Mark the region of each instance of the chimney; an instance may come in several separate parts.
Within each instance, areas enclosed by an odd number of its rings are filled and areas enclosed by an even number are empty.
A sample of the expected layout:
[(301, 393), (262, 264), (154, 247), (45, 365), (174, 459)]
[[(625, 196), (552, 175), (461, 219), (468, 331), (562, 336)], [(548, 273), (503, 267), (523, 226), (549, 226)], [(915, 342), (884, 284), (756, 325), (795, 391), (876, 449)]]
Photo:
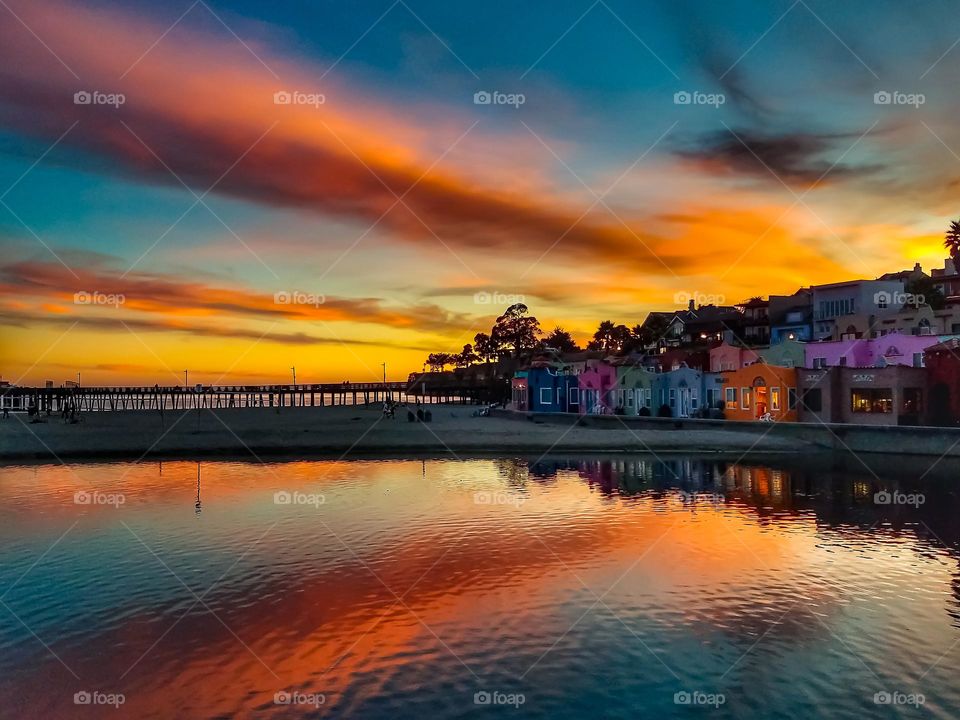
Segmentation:
[(695, 310), (695, 302), (693, 298), (692, 297), (689, 301), (688, 306), (688, 310), (692, 312), (693, 311)]
[(922, 268), (920, 263), (916, 261), (914, 268), (914, 272), (917, 273), (923, 273)]

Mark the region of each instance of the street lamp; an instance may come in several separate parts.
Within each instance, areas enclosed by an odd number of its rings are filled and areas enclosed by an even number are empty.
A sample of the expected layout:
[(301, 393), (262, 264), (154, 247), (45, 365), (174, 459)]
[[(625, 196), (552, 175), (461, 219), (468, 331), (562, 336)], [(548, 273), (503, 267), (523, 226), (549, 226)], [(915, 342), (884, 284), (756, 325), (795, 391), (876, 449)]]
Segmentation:
[(184, 372), (185, 380), (184, 385), (185, 389), (189, 385), (188, 378), (188, 370), (185, 369)]
[(293, 375), (293, 385), (296, 386), (297, 384), (296, 375), (296, 371), (295, 366), (291, 367), (291, 368)]

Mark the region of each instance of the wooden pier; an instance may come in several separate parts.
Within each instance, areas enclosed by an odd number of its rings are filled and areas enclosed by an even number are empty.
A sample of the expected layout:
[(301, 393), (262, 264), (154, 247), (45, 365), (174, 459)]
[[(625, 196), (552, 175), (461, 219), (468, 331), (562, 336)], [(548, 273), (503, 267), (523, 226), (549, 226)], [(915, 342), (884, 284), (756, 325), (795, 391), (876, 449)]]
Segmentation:
[(182, 410), (197, 409), (313, 407), (381, 403), (387, 399), (403, 402), (412, 402), (417, 399), (424, 403), (468, 403), (484, 400), (483, 388), (464, 386), (432, 389), (424, 382), (344, 383), (282, 385), (168, 386), (137, 387), (127, 386), (99, 387), (24, 387), (12, 386), (0, 388), (0, 406), (13, 410), (27, 410), (31, 405), (43, 413), (59, 413), (72, 407), (81, 412), (140, 410)]
[(409, 382), (389, 382), (384, 383), (330, 383), (303, 385), (218, 385), (131, 387), (67, 387), (49, 388), (27, 387), (6, 387), (1, 389), (2, 406), (14, 410), (25, 410), (32, 405), (44, 413), (58, 413), (73, 406), (80, 412), (98, 412), (124, 410), (183, 410), (229, 408), (323, 407), (327, 405), (363, 405), (382, 402), (388, 399), (411, 403), (416, 398), (425, 403), (472, 403), (476, 395), (466, 388), (433, 392), (424, 387), (413, 387)]

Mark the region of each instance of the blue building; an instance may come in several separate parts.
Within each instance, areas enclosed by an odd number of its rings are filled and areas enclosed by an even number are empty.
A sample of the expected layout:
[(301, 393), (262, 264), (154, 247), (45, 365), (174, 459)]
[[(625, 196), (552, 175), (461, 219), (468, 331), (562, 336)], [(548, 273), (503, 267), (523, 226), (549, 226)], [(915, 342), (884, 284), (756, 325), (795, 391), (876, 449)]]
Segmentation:
[(579, 397), (578, 376), (561, 367), (543, 365), (531, 367), (527, 371), (527, 394), (529, 410), (535, 412), (579, 412)]
[(656, 375), (653, 384), (653, 402), (652, 415), (658, 415), (661, 407), (665, 405), (670, 408), (671, 417), (693, 417), (701, 415), (705, 408), (717, 408), (722, 398), (721, 392), (722, 386), (720, 374), (701, 371), (687, 367), (684, 362), (678, 369)]

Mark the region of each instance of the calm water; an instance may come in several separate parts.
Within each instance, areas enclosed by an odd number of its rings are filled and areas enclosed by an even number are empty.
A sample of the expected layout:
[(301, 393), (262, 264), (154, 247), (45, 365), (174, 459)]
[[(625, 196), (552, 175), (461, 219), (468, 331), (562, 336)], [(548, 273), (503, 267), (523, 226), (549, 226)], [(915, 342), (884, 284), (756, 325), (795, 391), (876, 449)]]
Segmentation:
[[(0, 467), (0, 715), (7, 717), (329, 717), (400, 718), (522, 717), (957, 717), (960, 713), (960, 554), (960, 503), (954, 470), (941, 464), (921, 480), (931, 461), (883, 461), (875, 468), (810, 459), (776, 467), (687, 459), (663, 463), (641, 456), (628, 461), (564, 458), (532, 464), (524, 459), (445, 461), (203, 462), (193, 462)], [(877, 692), (901, 693), (897, 701), (922, 704), (876, 705)], [(76, 705), (74, 695), (89, 692), (92, 706)], [(881, 491), (892, 493), (893, 505), (874, 502)]]

